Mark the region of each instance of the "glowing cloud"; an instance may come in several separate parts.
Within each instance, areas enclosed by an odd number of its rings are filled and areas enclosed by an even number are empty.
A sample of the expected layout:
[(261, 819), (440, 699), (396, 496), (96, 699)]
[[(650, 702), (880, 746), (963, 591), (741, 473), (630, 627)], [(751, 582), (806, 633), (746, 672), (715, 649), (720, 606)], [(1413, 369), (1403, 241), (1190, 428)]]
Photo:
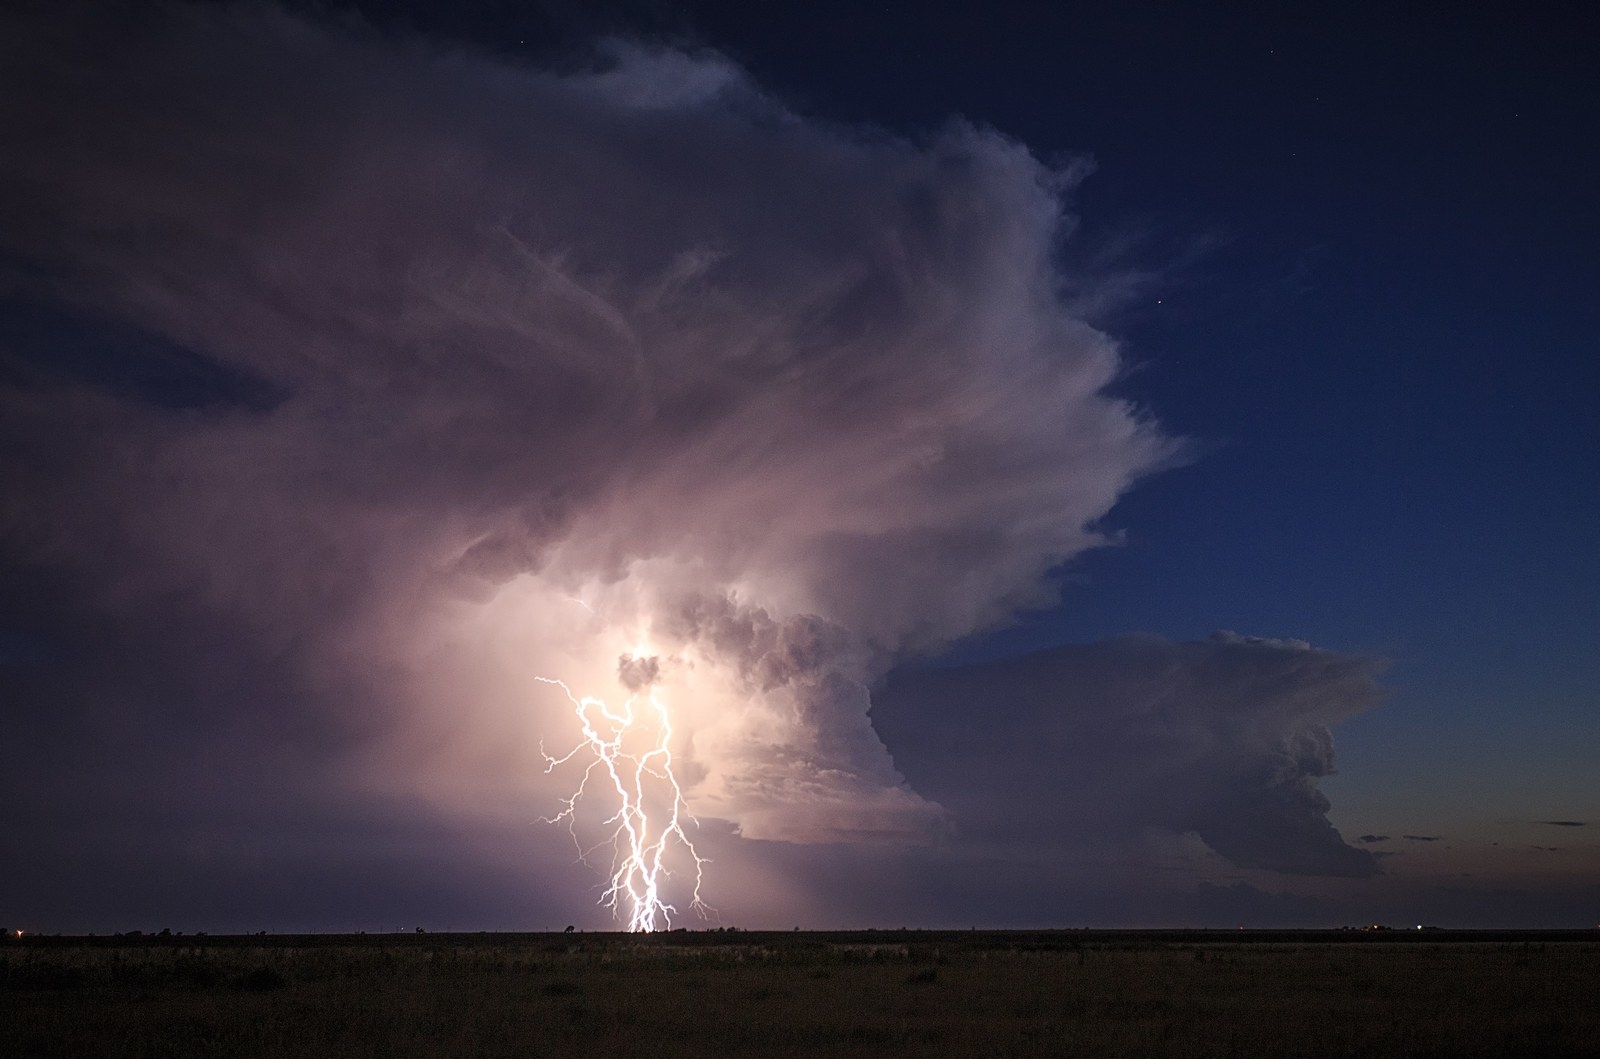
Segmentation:
[[(255, 730), (306, 732), (307, 754), (343, 782), (484, 815), (521, 814), (567, 797), (539, 748), (578, 738), (607, 774), (628, 869), (606, 891), (635, 926), (653, 926), (674, 900), (658, 890), (660, 858), (689, 848), (679, 823), (690, 814), (731, 822), (745, 837), (800, 841), (919, 841), (944, 827), (945, 812), (907, 787), (868, 721), (868, 687), (899, 660), (1051, 599), (1046, 571), (1103, 540), (1093, 526), (1135, 479), (1171, 459), (1174, 445), (1134, 409), (1102, 392), (1120, 371), (1115, 345), (1069, 312), (1058, 257), (1068, 180), (998, 133), (958, 122), (919, 142), (812, 122), (765, 96), (721, 56), (616, 45), (587, 72), (559, 74), (302, 21), (265, 7), (166, 8), (122, 25), (63, 19), (0, 54), (1, 294), (50, 322), (7, 344), (0, 444), (21, 455), (0, 509), (9, 558), (72, 569), (81, 605), (132, 629), (152, 616), (206, 630), (182, 664), (199, 674), (269, 670), (287, 691), (268, 707), (230, 694), (231, 675), (195, 692), (218, 742)], [(660, 661), (644, 693), (615, 661), (646, 640)], [(616, 710), (654, 711), (670, 702), (641, 750)], [(649, 834), (629, 832), (640, 798), (671, 806)]]

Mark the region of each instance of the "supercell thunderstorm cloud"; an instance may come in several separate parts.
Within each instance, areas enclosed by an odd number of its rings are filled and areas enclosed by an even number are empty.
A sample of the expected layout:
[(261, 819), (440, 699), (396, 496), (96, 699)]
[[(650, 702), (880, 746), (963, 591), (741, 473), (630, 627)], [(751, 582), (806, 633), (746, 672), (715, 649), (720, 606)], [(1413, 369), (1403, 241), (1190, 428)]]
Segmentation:
[[(11, 310), (0, 363), (0, 439), (14, 464), (0, 499), (0, 544), (8, 569), (32, 571), (4, 601), (58, 655), (93, 640), (98, 663), (36, 680), (21, 693), (130, 748), (155, 730), (173, 759), (206, 755), (334, 799), (343, 790), (457, 819), (517, 821), (528, 843), (576, 840), (625, 925), (662, 926), (694, 901), (701, 829), (732, 843), (912, 844), (942, 841), (963, 822), (900, 771), (869, 719), (870, 692), (894, 667), (1054, 598), (1049, 571), (1103, 540), (1095, 525), (1137, 478), (1174, 461), (1178, 446), (1136, 409), (1104, 392), (1121, 370), (1116, 345), (1069, 311), (1073, 290), (1060, 262), (1069, 179), (999, 133), (958, 121), (915, 141), (797, 116), (718, 55), (620, 43), (561, 73), (248, 6), (160, 8), (121, 20), (57, 19), (0, 47), (0, 295)], [(1294, 831), (1287, 868), (1365, 872), (1367, 858), (1343, 847), (1309, 784), (1327, 768), (1326, 730), (1307, 728), (1280, 775), (1242, 809)], [(1185, 772), (1205, 805), (1148, 807), (1137, 823), (1192, 831), (1240, 862), (1277, 863), (1228, 817), (1230, 764), (1219, 753)], [(1179, 719), (1203, 726), (1221, 707), (1216, 696)], [(112, 783), (88, 764), (73, 784)], [(703, 896), (720, 903), (713, 856)]]

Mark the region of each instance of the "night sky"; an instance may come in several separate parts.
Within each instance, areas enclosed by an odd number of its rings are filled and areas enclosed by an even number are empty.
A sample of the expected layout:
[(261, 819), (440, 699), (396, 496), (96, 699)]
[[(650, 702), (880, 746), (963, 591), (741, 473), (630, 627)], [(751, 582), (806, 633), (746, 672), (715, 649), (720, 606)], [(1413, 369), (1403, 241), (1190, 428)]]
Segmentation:
[(685, 863), (666, 882), (681, 926), (1591, 926), (1600, 921), (1600, 367), (1597, 44), (1590, 26), (1557, 6), (1437, 15), (1422, 5), (412, 3), (13, 4), (0, 19), (0, 821), (6, 835), (0, 925), (50, 932), (606, 928), (603, 783), (579, 802), (576, 837), (554, 822), (586, 759), (546, 769), (580, 739), (577, 719), (549, 678), (612, 703), (649, 686), (672, 708), (672, 747), (712, 914), (688, 910)]

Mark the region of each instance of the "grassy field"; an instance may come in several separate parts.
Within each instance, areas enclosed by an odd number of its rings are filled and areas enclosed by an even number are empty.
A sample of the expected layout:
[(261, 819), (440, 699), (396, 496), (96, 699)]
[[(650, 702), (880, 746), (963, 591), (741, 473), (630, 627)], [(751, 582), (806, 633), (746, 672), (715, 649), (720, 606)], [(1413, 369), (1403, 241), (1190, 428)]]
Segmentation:
[(391, 935), (213, 938), (37, 938), (0, 944), (0, 1054), (11, 1056), (724, 1056), (1372, 1055), (1381, 1056), (1600, 1055), (1600, 938), (1595, 935), (1253, 934), (1162, 932), (909, 932), (837, 934), (712, 932), (659, 935)]

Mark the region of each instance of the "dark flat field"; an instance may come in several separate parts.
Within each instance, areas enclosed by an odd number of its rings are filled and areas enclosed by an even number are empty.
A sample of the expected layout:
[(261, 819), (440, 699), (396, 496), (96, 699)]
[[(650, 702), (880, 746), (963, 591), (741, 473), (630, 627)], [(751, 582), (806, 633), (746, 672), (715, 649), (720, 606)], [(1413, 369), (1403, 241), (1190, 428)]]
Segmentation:
[(1600, 1055), (1600, 932), (1392, 931), (687, 932), (641, 936), (609, 934), (427, 934), (204, 937), (25, 938), (0, 943), (0, 1054), (11, 1056), (781, 1056), (1338, 1055), (1413, 1056)]

